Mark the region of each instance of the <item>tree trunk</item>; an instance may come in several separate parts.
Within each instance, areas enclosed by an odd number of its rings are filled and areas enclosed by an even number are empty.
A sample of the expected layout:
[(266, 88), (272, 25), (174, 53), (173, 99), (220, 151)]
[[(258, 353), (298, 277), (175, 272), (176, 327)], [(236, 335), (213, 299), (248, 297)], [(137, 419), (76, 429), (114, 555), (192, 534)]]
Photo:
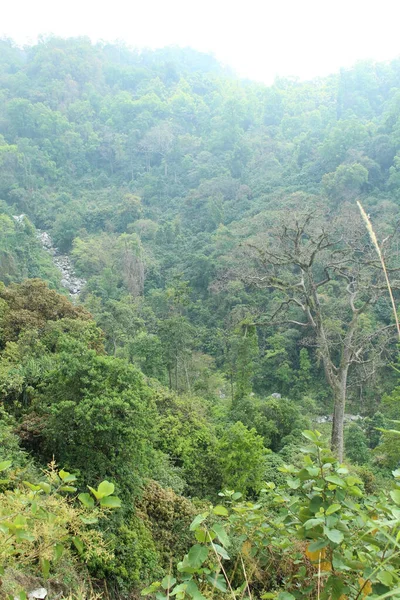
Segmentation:
[(343, 461), (344, 453), (344, 419), (346, 399), (347, 375), (347, 368), (344, 374), (343, 372), (338, 379), (337, 384), (334, 389), (334, 403), (333, 418), (331, 442), (331, 448), (341, 463)]

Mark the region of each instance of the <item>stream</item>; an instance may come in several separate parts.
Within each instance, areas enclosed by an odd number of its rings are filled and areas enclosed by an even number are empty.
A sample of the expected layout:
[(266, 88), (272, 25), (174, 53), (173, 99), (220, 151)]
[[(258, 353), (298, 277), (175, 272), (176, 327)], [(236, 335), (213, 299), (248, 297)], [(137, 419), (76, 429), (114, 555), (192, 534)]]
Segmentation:
[[(82, 290), (87, 281), (82, 278), (79, 278), (75, 273), (73, 264), (69, 256), (61, 253), (54, 245), (52, 238), (46, 231), (37, 230), (37, 236), (39, 239), (44, 250), (51, 255), (54, 265), (58, 268), (61, 273), (61, 285), (68, 290), (72, 298), (77, 298)], [(15, 215), (13, 217), (15, 221), (22, 225), (24, 222), (25, 214)]]
[(62, 278), (61, 279), (61, 285), (68, 290), (72, 297), (78, 297), (87, 281), (82, 278), (79, 278), (75, 273), (73, 264), (69, 256), (61, 253), (59, 251), (54, 245), (51, 236), (45, 231), (38, 230), (37, 234), (45, 251), (51, 254), (54, 265), (60, 270)]

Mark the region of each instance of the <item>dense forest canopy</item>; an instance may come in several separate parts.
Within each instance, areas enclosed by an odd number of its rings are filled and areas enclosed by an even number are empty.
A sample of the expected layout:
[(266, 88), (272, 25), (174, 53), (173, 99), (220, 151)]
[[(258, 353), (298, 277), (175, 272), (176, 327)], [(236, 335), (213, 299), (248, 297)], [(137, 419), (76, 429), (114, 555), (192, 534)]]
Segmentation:
[[(376, 251), (356, 205), (357, 198), (366, 209), (383, 251), (396, 299), (400, 263), (398, 237), (400, 190), (400, 58), (387, 63), (363, 62), (331, 76), (308, 81), (277, 79), (272, 87), (239, 79), (212, 57), (190, 49), (134, 50), (125, 46), (74, 39), (45, 38), (35, 46), (20, 48), (10, 40), (0, 40), (0, 462), (0, 470), (15, 469), (1, 484), (0, 519), (9, 512), (12, 492), (23, 507), (37, 501), (28, 495), (56, 490), (32, 517), (38, 551), (28, 552), (29, 532), (10, 542), (18, 524), (0, 527), (6, 540), (0, 558), (4, 563), (6, 593), (15, 593), (24, 583), (10, 575), (20, 557), (29, 576), (53, 572), (76, 592), (84, 564), (95, 581), (114, 596), (129, 595), (158, 578), (164, 583), (146, 589), (160, 600), (170, 596), (171, 568), (194, 578), (173, 593), (178, 599), (210, 597), (210, 581), (219, 593), (252, 598), (353, 598), (384, 594), (399, 583), (396, 547), (390, 563), (385, 548), (397, 532), (399, 488), (392, 489), (391, 471), (399, 467), (400, 453), (394, 422), (400, 418), (396, 337), (390, 299)], [(84, 289), (71, 300), (49, 250), (69, 256)], [(299, 459), (303, 431), (317, 422), (322, 434), (306, 433), (313, 446), (302, 471)], [(227, 506), (242, 499), (237, 514), (249, 514), (248, 520), (232, 519), (224, 505), (208, 509), (222, 491)], [(60, 478), (81, 493), (79, 509), (59, 494)], [(350, 465), (343, 468), (324, 447), (330, 436), (330, 414), (334, 413), (333, 450)], [(39, 518), (52, 512), (59, 515), (59, 529), (47, 530)], [(308, 588), (299, 586), (322, 568), (330, 578)], [(299, 522), (279, 513), (277, 505), (293, 501)], [(363, 545), (375, 516), (380, 534)], [(73, 545), (50, 556), (48, 546), (61, 547), (72, 533)], [(53, 464), (48, 484), (41, 471), (53, 458), (61, 470)], [(43, 248), (40, 232), (48, 232), (55, 248)], [(287, 473), (295, 500), (281, 491)], [(352, 527), (362, 532), (351, 554)], [(236, 570), (240, 560), (247, 578), (247, 589)], [(266, 510), (272, 531), (262, 529)], [(214, 554), (218, 560), (214, 566), (202, 564)], [(376, 555), (388, 566), (376, 569)], [(358, 508), (346, 497), (362, 498)], [(26, 478), (31, 482), (25, 492), (19, 487)], [(228, 548), (237, 565), (229, 568)], [(105, 518), (101, 509), (118, 508)], [(92, 538), (80, 523), (96, 531)], [(276, 534), (286, 526), (288, 538)]]

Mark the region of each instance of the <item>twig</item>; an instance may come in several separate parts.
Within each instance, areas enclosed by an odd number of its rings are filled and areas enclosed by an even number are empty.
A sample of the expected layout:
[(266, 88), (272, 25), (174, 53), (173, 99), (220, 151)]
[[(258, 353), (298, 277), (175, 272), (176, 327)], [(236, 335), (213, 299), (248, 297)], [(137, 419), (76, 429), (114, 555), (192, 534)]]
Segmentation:
[(387, 271), (383, 255), (376, 236), (369, 218), (359, 200), (357, 200), (357, 204), (369, 234), (371, 240), (375, 248), (381, 263), (384, 274), (391, 302), (396, 324), (399, 340), (400, 342), (400, 326), (399, 322), (395, 303)]

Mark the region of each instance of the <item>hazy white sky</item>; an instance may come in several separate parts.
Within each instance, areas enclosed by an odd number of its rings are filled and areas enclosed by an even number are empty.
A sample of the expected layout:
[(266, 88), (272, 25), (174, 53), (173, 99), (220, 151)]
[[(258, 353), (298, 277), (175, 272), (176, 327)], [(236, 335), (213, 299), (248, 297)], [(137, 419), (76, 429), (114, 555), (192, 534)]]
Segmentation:
[(349, 66), (362, 59), (386, 60), (400, 55), (399, 21), (400, 17), (400, 0), (296, 0), (155, 0), (3, 0), (0, 34), (14, 39), (19, 43), (34, 42), (39, 34), (54, 34), (64, 36), (86, 35), (95, 40), (122, 40), (135, 47), (160, 47), (168, 45), (190, 46), (199, 50), (211, 52), (221, 61), (233, 67), (240, 76), (271, 82), (276, 75), (286, 76), (293, 75), (305, 78), (331, 73), (343, 66)]

